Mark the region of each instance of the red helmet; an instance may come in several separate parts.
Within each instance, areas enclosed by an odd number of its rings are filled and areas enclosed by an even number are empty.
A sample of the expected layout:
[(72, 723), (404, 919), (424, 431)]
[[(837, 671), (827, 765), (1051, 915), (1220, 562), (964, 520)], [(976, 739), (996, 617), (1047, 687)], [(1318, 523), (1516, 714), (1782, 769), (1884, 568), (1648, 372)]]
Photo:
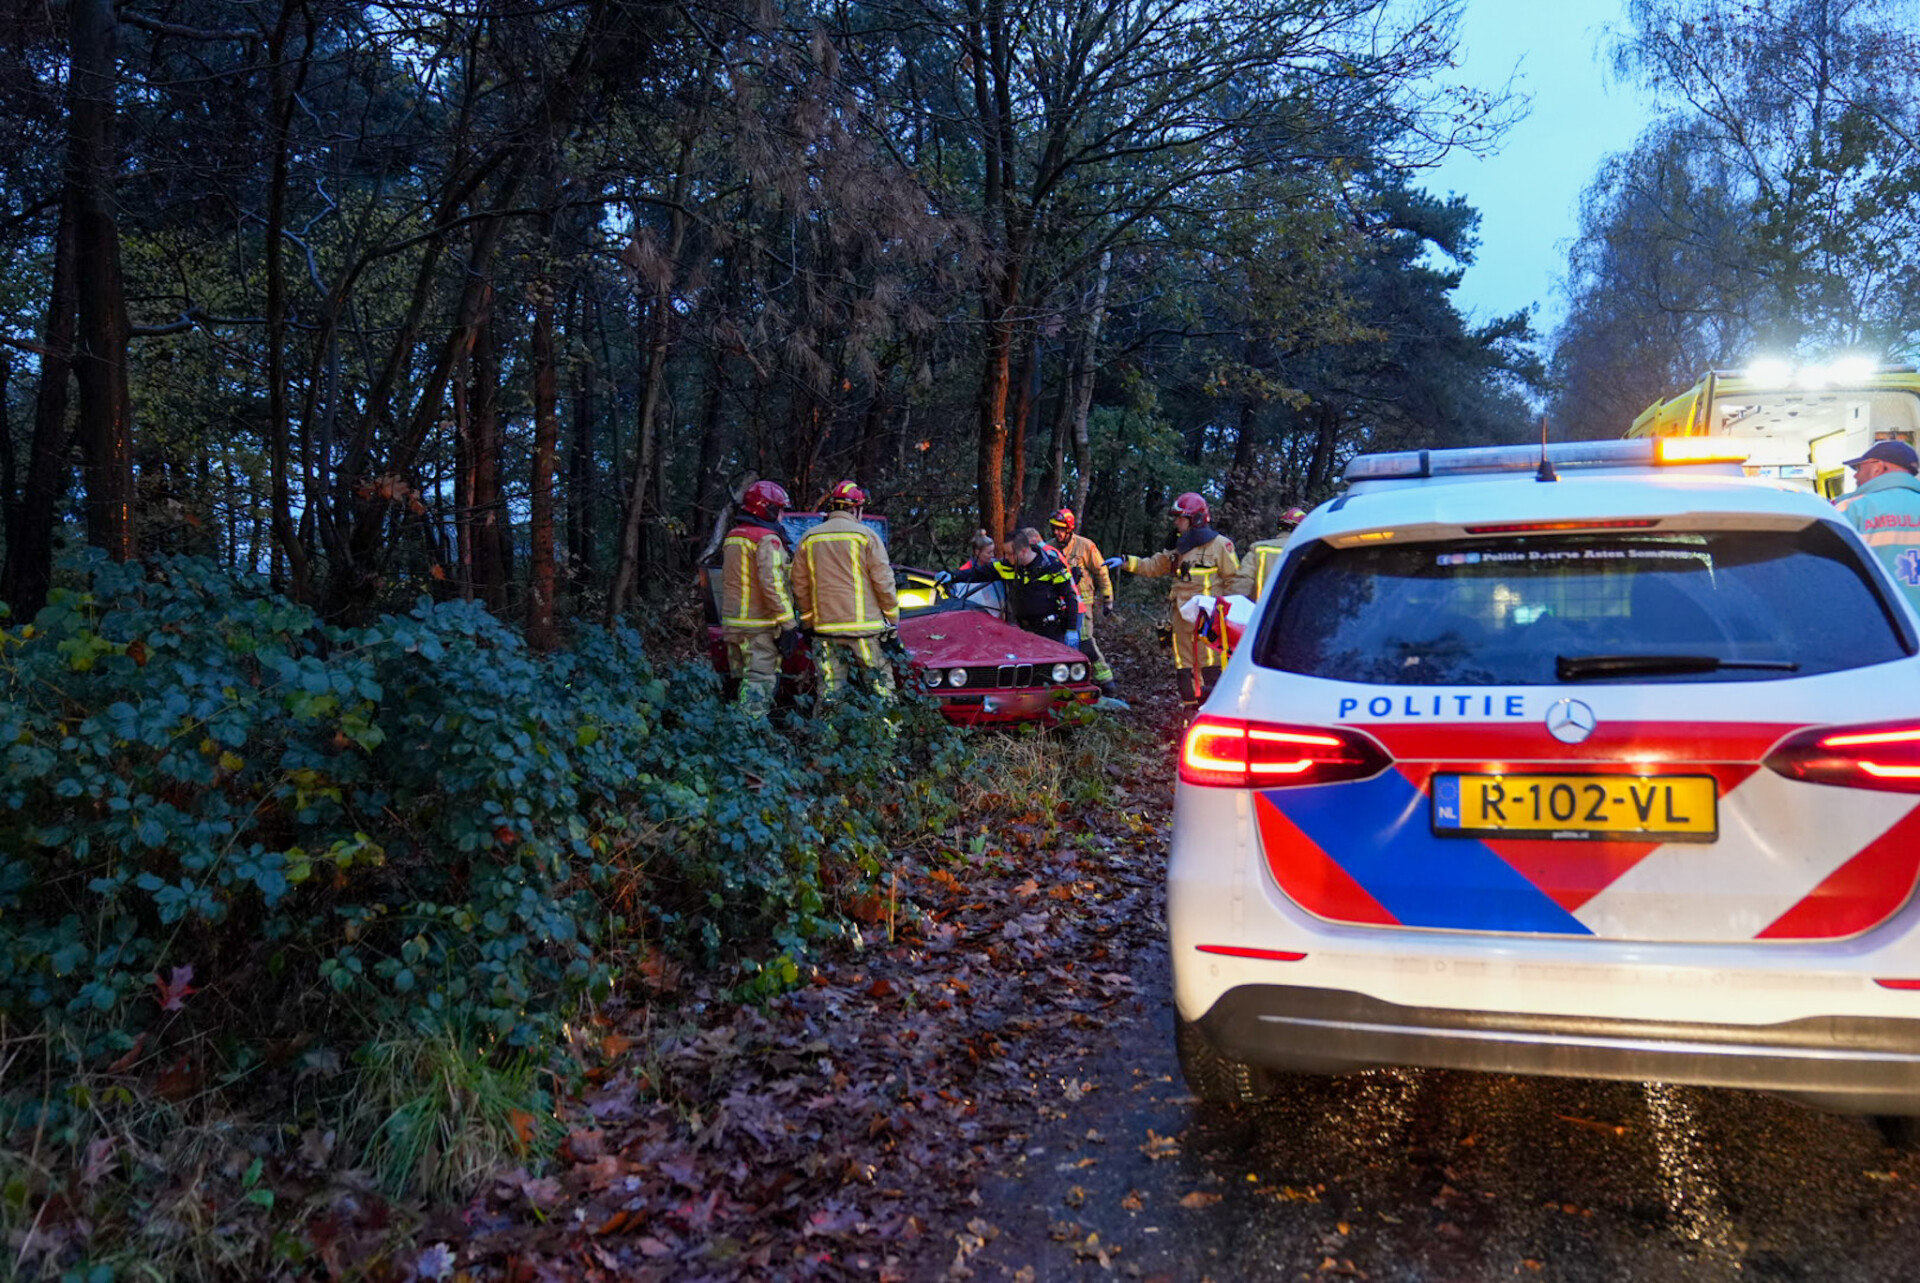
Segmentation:
[(1289, 528), (1297, 526), (1307, 515), (1306, 511), (1296, 506), (1288, 509), (1279, 518), (1280, 525)]
[(843, 509), (858, 510), (864, 507), (868, 497), (864, 491), (853, 481), (845, 480), (833, 487), (821, 501), (821, 509), (826, 510)]
[(1077, 522), (1074, 512), (1069, 508), (1064, 507), (1059, 509), (1050, 517), (1049, 522), (1050, 527), (1062, 530), (1070, 536), (1074, 533), (1077, 527)]
[(1172, 502), (1172, 513), (1176, 516), (1184, 516), (1197, 523), (1207, 523), (1210, 518), (1209, 508), (1205, 499), (1197, 493), (1188, 492), (1180, 495)]
[(745, 491), (741, 503), (742, 508), (748, 513), (763, 520), (771, 521), (777, 519), (780, 513), (790, 507), (790, 495), (779, 485), (771, 481), (761, 480), (755, 482)]

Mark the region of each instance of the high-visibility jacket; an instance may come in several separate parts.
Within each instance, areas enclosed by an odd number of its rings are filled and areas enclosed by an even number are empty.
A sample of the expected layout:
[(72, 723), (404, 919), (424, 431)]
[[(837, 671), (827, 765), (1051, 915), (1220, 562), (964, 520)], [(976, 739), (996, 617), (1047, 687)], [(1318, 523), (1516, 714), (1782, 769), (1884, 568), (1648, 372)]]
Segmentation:
[(802, 626), (820, 634), (832, 636), (872, 636), (894, 625), (898, 612), (893, 573), (886, 547), (877, 534), (850, 514), (836, 511), (808, 532), (800, 541), (794, 554), (792, 582)]
[(1259, 600), (1281, 560), (1290, 535), (1283, 534), (1274, 538), (1259, 541), (1249, 547), (1240, 561), (1239, 573), (1227, 585), (1226, 593), (1242, 595), (1254, 600)]
[(1835, 501), (1835, 508), (1855, 527), (1916, 609), (1920, 609), (1920, 478), (1901, 470), (1884, 473)]
[(1033, 630), (1052, 623), (1064, 631), (1079, 628), (1081, 608), (1069, 571), (1056, 555), (1043, 549), (1027, 565), (1022, 566), (1010, 560), (990, 562), (980, 567), (964, 567), (952, 576), (953, 582), (966, 583), (1004, 583), (1009, 613), (1016, 622)]
[(1173, 577), (1169, 597), (1172, 609), (1168, 625), (1171, 630), (1176, 667), (1216, 667), (1224, 662), (1225, 648), (1196, 638), (1195, 624), (1182, 618), (1178, 608), (1193, 596), (1204, 594), (1215, 596), (1226, 594), (1228, 584), (1239, 572), (1232, 541), (1216, 533), (1212, 538), (1180, 550), (1167, 550), (1146, 558), (1127, 556), (1125, 566), (1129, 572), (1148, 577)]
[(777, 631), (794, 625), (798, 618), (788, 586), (788, 560), (783, 536), (777, 528), (743, 521), (728, 532), (723, 541), (721, 604), (721, 623), (724, 628), (748, 631)]
[(1083, 612), (1091, 613), (1096, 599), (1096, 592), (1108, 602), (1113, 602), (1114, 596), (1111, 578), (1100, 551), (1090, 538), (1076, 533), (1067, 543), (1061, 557), (1072, 574)]

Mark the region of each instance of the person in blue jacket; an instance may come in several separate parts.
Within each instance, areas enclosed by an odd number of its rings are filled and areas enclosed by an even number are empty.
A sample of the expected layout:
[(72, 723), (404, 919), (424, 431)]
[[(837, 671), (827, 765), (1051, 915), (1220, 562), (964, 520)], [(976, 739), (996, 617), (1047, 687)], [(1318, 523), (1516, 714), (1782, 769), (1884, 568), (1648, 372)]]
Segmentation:
[(1854, 469), (1857, 488), (1835, 501), (1836, 508), (1858, 530), (1916, 610), (1920, 610), (1920, 455), (1911, 444), (1895, 440), (1882, 440), (1845, 465)]

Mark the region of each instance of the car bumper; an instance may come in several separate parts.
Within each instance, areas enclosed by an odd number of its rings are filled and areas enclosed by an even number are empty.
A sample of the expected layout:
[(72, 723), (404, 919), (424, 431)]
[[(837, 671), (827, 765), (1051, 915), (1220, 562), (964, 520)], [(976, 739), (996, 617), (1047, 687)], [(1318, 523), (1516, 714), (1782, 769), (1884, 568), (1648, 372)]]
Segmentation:
[(1519, 1074), (1661, 1082), (1764, 1090), (1844, 1112), (1907, 1114), (1920, 1112), (1920, 1019), (1850, 1016), (1814, 1017), (1758, 1026), (1456, 1010), (1406, 1006), (1346, 991), (1279, 985), (1244, 985), (1227, 990), (1197, 1022), (1209, 1041), (1234, 1059), (1285, 1071), (1332, 1074), (1399, 1065)]
[(949, 721), (962, 725), (998, 724), (1036, 720), (1051, 716), (1060, 705), (1071, 703), (1091, 704), (1098, 700), (1099, 692), (1094, 686), (1042, 688), (1003, 691), (957, 692), (935, 692), (943, 713)]

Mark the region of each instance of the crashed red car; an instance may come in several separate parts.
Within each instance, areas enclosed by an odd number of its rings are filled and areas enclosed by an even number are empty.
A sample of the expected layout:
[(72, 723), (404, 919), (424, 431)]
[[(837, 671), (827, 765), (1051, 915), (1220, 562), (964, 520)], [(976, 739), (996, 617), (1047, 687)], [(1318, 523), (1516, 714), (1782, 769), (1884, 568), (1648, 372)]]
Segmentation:
[[(1087, 659), (1078, 649), (1023, 630), (1006, 620), (1000, 585), (955, 585), (952, 592), (935, 584), (933, 572), (895, 565), (895, 580), (900, 604), (899, 637), (910, 658), (913, 673), (952, 723), (964, 725), (1012, 723), (1050, 719), (1070, 703), (1094, 704), (1100, 696), (1090, 679)], [(716, 669), (725, 675), (728, 664), (718, 625), (716, 560), (701, 568), (707, 613), (706, 646)], [(782, 694), (811, 684), (812, 665), (804, 644), (782, 663)], [(825, 514), (789, 512), (781, 519), (792, 547)], [(868, 515), (862, 519), (886, 539), (887, 519)]]

